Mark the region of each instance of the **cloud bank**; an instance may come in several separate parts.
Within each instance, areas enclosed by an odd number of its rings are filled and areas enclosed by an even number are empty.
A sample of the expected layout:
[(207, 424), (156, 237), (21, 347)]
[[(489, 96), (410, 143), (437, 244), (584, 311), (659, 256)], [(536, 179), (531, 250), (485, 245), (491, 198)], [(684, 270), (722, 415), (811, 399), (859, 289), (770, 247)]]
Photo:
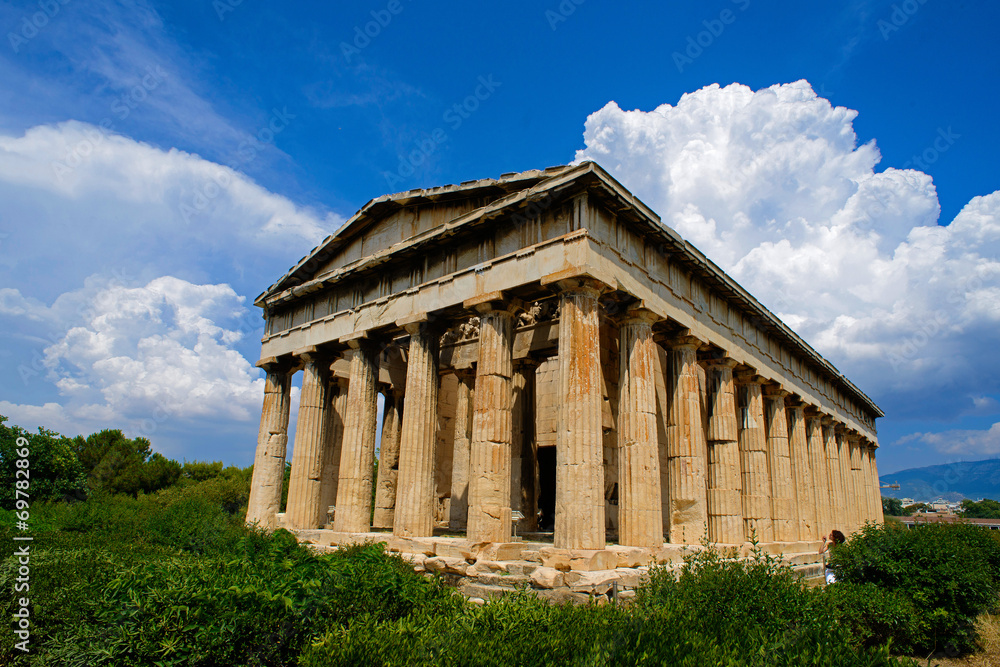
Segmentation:
[[(859, 145), (852, 124), (858, 112), (830, 105), (804, 81), (754, 91), (744, 85), (709, 86), (649, 112), (621, 110), (613, 101), (586, 119), (585, 146), (575, 157), (599, 162), (662, 216), (662, 220), (707, 254), (895, 416), (921, 416), (949, 420), (976, 409), (976, 399), (1000, 392), (1000, 357), (994, 353), (1000, 340), (1000, 191), (974, 198), (949, 225), (940, 225), (937, 194), (930, 175), (911, 169), (874, 170), (882, 158), (874, 142)], [(939, 143), (956, 138), (950, 128), (942, 128)]]

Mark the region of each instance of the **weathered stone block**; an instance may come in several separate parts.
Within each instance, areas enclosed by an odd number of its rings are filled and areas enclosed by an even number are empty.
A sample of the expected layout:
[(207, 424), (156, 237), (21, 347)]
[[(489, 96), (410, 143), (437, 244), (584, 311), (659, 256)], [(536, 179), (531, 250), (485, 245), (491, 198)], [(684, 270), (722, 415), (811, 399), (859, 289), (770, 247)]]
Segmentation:
[(653, 553), (651, 549), (640, 547), (615, 546), (608, 547), (608, 550), (614, 552), (617, 556), (617, 568), (625, 567), (629, 568), (646, 566), (653, 562)]
[(563, 586), (564, 581), (562, 572), (550, 567), (540, 567), (532, 572), (530, 576), (530, 581), (535, 587), (549, 589), (554, 589)]
[(570, 569), (581, 571), (589, 571), (613, 569), (617, 567), (618, 557), (616, 553), (608, 550), (572, 550), (570, 560)]
[(448, 574), (452, 574), (465, 575), (469, 565), (464, 559), (452, 557), (440, 556), (429, 558), (423, 564), (429, 570), (442, 572)]

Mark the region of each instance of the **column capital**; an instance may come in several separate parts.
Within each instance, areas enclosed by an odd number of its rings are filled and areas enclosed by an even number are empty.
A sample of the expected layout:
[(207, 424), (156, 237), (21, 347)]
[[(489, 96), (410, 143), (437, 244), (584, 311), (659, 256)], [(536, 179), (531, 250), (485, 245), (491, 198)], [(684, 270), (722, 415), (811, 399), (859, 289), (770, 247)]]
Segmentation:
[(315, 346), (308, 346), (294, 350), (292, 356), (299, 361), (307, 363), (316, 362), (320, 362), (328, 359), (332, 359), (337, 355), (331, 351), (322, 349)]
[(835, 423), (835, 421), (833, 417), (829, 415), (823, 414), (821, 417), (823, 426), (825, 427), (832, 428)]
[(744, 384), (754, 384), (765, 385), (769, 380), (765, 377), (756, 373), (756, 369), (751, 368), (747, 369), (734, 370), (734, 378), (737, 383)]
[(822, 421), (824, 415), (819, 411), (817, 407), (806, 403), (805, 411), (805, 415), (804, 415), (807, 420), (813, 420)]
[(263, 370), (267, 372), (287, 372), (293, 367), (294, 363), (293, 359), (282, 357), (275, 357), (271, 356), (260, 359), (255, 365)]
[(623, 325), (631, 322), (652, 325), (661, 320), (660, 316), (651, 310), (643, 306), (641, 302), (637, 302), (624, 309), (623, 313), (616, 318), (619, 325)]
[(664, 341), (664, 344), (672, 348), (689, 348), (695, 350), (695, 351), (704, 345), (704, 341), (688, 333), (682, 333), (682, 334)]
[(421, 313), (396, 321), (396, 325), (400, 327), (405, 331), (412, 336), (419, 334), (432, 334), (436, 332), (440, 325), (434, 318), (425, 313)]
[(476, 311), (477, 313), (484, 314), (492, 312), (506, 312), (512, 315), (524, 309), (524, 304), (520, 299), (506, 295), (501, 291), (495, 291), (476, 296), (470, 299), (463, 301), (463, 308)]
[(738, 362), (736, 360), (729, 357), (723, 356), (724, 357), (702, 360), (699, 363), (707, 369), (713, 369), (718, 370), (727, 369), (731, 370), (735, 368)]
[(558, 292), (562, 294), (569, 293), (584, 293), (596, 297), (609, 289), (608, 286), (601, 281), (588, 276), (580, 276), (553, 281)]
[(773, 399), (786, 399), (791, 393), (782, 388), (780, 384), (765, 384), (763, 387), (763, 393), (765, 397)]
[(363, 335), (341, 340), (342, 343), (346, 343), (351, 350), (357, 351), (361, 351), (366, 353), (379, 352), (381, 347), (380, 341), (371, 338), (366, 334)]

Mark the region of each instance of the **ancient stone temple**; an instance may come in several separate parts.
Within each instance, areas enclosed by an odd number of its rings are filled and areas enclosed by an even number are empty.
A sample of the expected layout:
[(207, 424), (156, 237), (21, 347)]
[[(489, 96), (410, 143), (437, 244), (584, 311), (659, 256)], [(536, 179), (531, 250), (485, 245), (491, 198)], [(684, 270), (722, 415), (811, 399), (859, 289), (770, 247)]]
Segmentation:
[[(830, 363), (595, 163), (588, 162), (379, 197), (368, 203), (334, 235), (324, 240), (256, 300), (267, 321), (259, 364), (267, 378), (247, 521), (299, 531), (326, 528), (336, 537), (377, 532), (403, 539), (447, 534), (470, 545), (540, 541), (562, 550), (603, 550), (608, 544), (649, 549), (703, 541), (743, 546), (753, 536), (764, 544), (814, 543), (834, 527), (846, 533), (882, 517), (875, 461), (877, 406)], [(303, 372), (285, 513), (279, 513), (288, 442), (291, 376)]]

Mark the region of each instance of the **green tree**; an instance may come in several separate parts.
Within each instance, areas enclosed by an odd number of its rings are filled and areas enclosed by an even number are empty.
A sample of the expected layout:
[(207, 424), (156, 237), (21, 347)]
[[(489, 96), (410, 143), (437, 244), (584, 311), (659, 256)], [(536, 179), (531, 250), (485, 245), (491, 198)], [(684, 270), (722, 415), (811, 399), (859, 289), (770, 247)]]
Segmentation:
[(921, 502), (906, 506), (903, 509), (904, 516), (912, 516), (918, 512), (922, 512), (933, 511), (933, 508), (929, 504)]
[(17, 461), (22, 458), (18, 453), (26, 448), (22, 445), (27, 442), (28, 475), (30, 500), (35, 500), (85, 496), (85, 472), (74, 451), (73, 441), (55, 432), (40, 428), (37, 433), (31, 433), (18, 426), (7, 426), (7, 417), (0, 415), (0, 503), (7, 508), (11, 507), (15, 499), (16, 481), (25, 477), (17, 475)]
[(881, 500), (882, 504), (883, 514), (889, 516), (903, 516), (903, 508), (902, 503), (899, 499), (890, 497), (882, 496)]
[(73, 440), (74, 449), (87, 477), (87, 483), (92, 490), (114, 493), (125, 493), (135, 496), (140, 492), (148, 493), (176, 484), (182, 471), (180, 464), (152, 451), (150, 442), (144, 438), (127, 439), (120, 430), (104, 430), (85, 438), (79, 436)]
[(973, 518), (996, 519), (1000, 518), (1000, 502), (990, 499), (984, 499), (978, 502), (967, 500), (963, 500), (961, 504), (960, 515), (966, 518)]

